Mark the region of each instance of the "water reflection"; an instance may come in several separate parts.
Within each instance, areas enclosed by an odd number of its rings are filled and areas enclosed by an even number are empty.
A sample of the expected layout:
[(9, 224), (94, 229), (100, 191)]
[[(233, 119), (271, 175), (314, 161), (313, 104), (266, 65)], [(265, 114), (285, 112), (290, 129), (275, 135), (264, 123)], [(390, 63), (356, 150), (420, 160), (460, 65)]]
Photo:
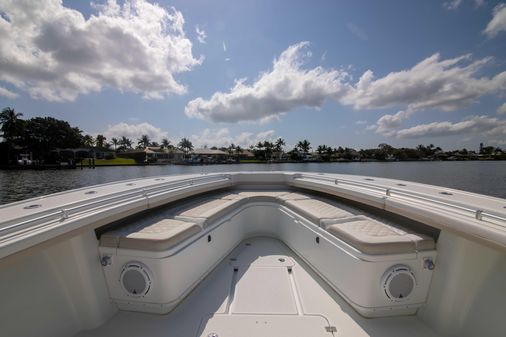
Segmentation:
[(272, 171), (279, 170), (351, 174), (373, 176), (413, 181), (459, 189), (494, 196), (506, 198), (506, 161), (500, 161), (488, 162), (474, 161), (472, 162), (413, 162), (329, 163), (265, 164), (245, 164), (202, 166), (180, 166), (174, 165), (164, 166), (107, 167), (92, 169), (30, 171), (0, 171), (0, 204), (6, 203), (76, 188), (121, 180), (144, 177), (174, 174), (232, 171)]

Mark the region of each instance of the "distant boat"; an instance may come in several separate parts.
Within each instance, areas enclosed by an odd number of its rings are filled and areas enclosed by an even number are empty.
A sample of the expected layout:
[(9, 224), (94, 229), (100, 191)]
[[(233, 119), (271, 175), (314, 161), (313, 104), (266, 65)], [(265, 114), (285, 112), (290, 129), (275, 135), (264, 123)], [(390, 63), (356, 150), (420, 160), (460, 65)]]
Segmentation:
[(18, 161), (17, 159), (17, 164), (23, 166), (29, 166), (33, 164), (33, 162), (30, 154), (20, 154), (19, 157)]

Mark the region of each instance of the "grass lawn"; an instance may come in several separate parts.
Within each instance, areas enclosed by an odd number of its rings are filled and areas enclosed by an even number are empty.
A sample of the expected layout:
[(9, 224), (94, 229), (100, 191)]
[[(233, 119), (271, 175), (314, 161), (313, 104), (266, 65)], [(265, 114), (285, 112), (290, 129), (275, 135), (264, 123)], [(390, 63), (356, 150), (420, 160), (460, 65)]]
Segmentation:
[[(133, 165), (137, 164), (135, 160), (131, 158), (121, 158), (117, 157), (119, 158), (109, 159), (97, 159), (95, 160), (95, 164), (96, 166), (115, 165)], [(83, 165), (86, 166), (88, 165), (88, 159), (84, 159), (86, 160), (83, 160)]]
[(242, 159), (241, 158), (240, 163), (264, 163), (266, 162), (262, 160), (252, 159)]

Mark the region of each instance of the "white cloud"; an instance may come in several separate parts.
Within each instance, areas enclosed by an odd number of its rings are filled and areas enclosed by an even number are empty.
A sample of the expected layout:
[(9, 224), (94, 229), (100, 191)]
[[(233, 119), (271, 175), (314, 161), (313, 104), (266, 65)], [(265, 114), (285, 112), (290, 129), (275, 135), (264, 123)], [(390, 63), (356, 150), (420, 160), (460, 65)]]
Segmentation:
[(55, 101), (71, 101), (80, 95), (99, 91), (105, 87), (141, 94), (146, 98), (158, 99), (170, 94), (182, 94), (186, 92), (186, 87), (175, 80), (174, 75), (190, 70), (203, 61), (192, 56), (192, 42), (185, 36), (183, 15), (174, 8), (167, 9), (143, 0), (126, 0), (121, 6), (114, 0), (109, 0), (105, 5), (93, 5), (97, 12), (86, 19), (80, 12), (63, 6), (61, 0), (33, 1), (6, 0), (2, 2), (2, 15), (0, 19), (0, 69), (0, 79), (30, 93), (32, 97)]
[(109, 125), (107, 129), (102, 133), (109, 140), (114, 137), (116, 138), (120, 138), (124, 136), (131, 139), (135, 142), (143, 135), (148, 135), (151, 140), (159, 142), (164, 138), (168, 138), (168, 133), (157, 127), (156, 127), (149, 123), (145, 122), (137, 124), (130, 124), (123, 122), (113, 125)]
[(376, 109), (397, 107), (410, 112), (427, 109), (440, 109), (446, 111), (452, 111), (470, 105), (483, 95), (496, 93), (506, 90), (506, 71), (491, 77), (477, 77), (478, 72), (492, 59), (488, 58), (472, 61), (469, 54), (450, 59), (442, 59), (437, 53), (423, 60), (409, 69), (390, 73), (383, 77), (375, 79), (372, 70), (365, 71), (355, 84), (350, 83), (351, 76), (345, 71), (318, 67), (310, 69), (302, 69), (304, 59), (310, 56), (304, 51), (308, 45), (306, 41), (288, 47), (274, 62), (272, 70), (261, 73), (258, 79), (251, 84), (246, 84), (246, 79), (238, 80), (229, 92), (215, 92), (209, 100), (199, 97), (189, 102), (185, 108), (186, 116), (218, 122), (230, 122), (267, 120), (300, 107), (319, 108), (326, 99), (333, 99), (344, 105), (350, 105), (357, 109)]
[(225, 42), (223, 40), (222, 44), (223, 50), (225, 52), (227, 52), (227, 47)]
[(497, 108), (497, 113), (500, 114), (506, 114), (506, 103), (503, 103), (502, 105)]
[(394, 114), (387, 114), (380, 117), (376, 123), (367, 127), (367, 130), (372, 130), (376, 132), (385, 136), (390, 136), (395, 135), (395, 130), (401, 126), (402, 122), (408, 119), (415, 111), (409, 109), (407, 110), (398, 111), (398, 112)]
[(275, 137), (275, 131), (273, 130), (269, 130), (261, 132), (260, 132), (256, 134), (255, 138), (256, 142), (261, 141), (265, 141), (265, 140), (273, 142), (272, 141), (274, 140), (278, 138), (279, 137)]
[(3, 87), (0, 87), (0, 96), (5, 97), (10, 99), (14, 99), (18, 97), (19, 96), (18, 94), (7, 89)]
[(506, 3), (501, 3), (496, 6), (493, 11), (493, 17), (483, 32), (491, 38), (496, 36), (500, 31), (506, 31)]
[(352, 105), (357, 109), (363, 109), (382, 108), (398, 106), (403, 106), (411, 110), (419, 110), (433, 108), (437, 108), (447, 111), (451, 111), (468, 105), (484, 94), (497, 92), (506, 89), (506, 71), (499, 74), (492, 78), (483, 77), (479, 78), (475, 76), (478, 70), (490, 61), (489, 57), (469, 63), (470, 56), (466, 55), (451, 59), (441, 60), (439, 54), (433, 54), (410, 69), (397, 72), (392, 72), (385, 76), (375, 80), (371, 69), (365, 72), (351, 91), (342, 99), (343, 103)]
[[(446, 1), (443, 3), (443, 7), (449, 10), (455, 10), (459, 8), (462, 3), (462, 0), (448, 0), (450, 1)], [(485, 2), (485, 0), (473, 0), (473, 3), (474, 1), (476, 7), (478, 7), (482, 6)]]
[(349, 24), (346, 24), (347, 29), (356, 37), (361, 40), (365, 41), (368, 40), (368, 37), (366, 33), (361, 27), (357, 25), (352, 23), (347, 23)]
[(443, 7), (449, 10), (455, 10), (461, 5), (462, 1), (463, 0), (451, 0), (443, 3)]
[(395, 136), (398, 138), (410, 138), (433, 137), (440, 137), (456, 135), (479, 134), (482, 136), (506, 136), (506, 120), (502, 120), (486, 116), (474, 116), (469, 119), (454, 123), (448, 121), (440, 122), (435, 122), (426, 124), (422, 124), (401, 130), (395, 131)]
[(197, 39), (201, 44), (205, 44), (206, 42), (207, 35), (206, 32), (197, 25), (196, 24), (195, 29), (197, 35)]
[(355, 124), (358, 125), (366, 125), (368, 122), (364, 120), (358, 120), (360, 121), (356, 121)]
[(262, 131), (257, 133), (247, 132), (243, 132), (237, 135), (233, 135), (228, 128), (211, 129), (207, 128), (202, 131), (189, 137), (195, 147), (201, 147), (206, 146), (210, 147), (214, 146), (221, 147), (226, 147), (232, 144), (238, 145), (244, 148), (248, 148), (249, 146), (265, 140), (271, 141), (275, 141), (275, 131), (273, 130)]
[(318, 67), (308, 70), (302, 69), (303, 59), (308, 56), (302, 51), (308, 46), (308, 42), (302, 42), (291, 46), (282, 53), (279, 58), (273, 61), (273, 67), (270, 72), (262, 73), (258, 79), (251, 85), (246, 84), (246, 78), (236, 81), (235, 86), (227, 93), (217, 92), (208, 100), (199, 97), (189, 102), (185, 108), (185, 112), (187, 116), (218, 122), (256, 121), (279, 115), (301, 106), (320, 107), (327, 98), (332, 97), (337, 98), (345, 93), (347, 85), (343, 84), (345, 77), (349, 75), (342, 71), (332, 69), (328, 70)]

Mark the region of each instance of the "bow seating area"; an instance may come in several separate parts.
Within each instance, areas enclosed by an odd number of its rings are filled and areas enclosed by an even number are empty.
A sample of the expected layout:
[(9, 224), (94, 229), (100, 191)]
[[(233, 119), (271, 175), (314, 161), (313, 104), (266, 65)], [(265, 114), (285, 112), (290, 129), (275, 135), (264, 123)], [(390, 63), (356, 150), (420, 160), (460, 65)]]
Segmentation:
[(158, 250), (168, 249), (192, 237), (221, 217), (246, 204), (256, 202), (266, 202), (277, 203), (290, 209), (358, 250), (368, 254), (393, 254), (414, 252), (420, 250), (431, 250), (435, 248), (434, 240), (428, 236), (383, 223), (364, 216), (356, 216), (357, 212), (344, 205), (338, 205), (334, 202), (300, 192), (282, 191), (240, 191), (236, 193), (225, 193), (218, 195), (205, 197), (185, 205), (164, 211), (162, 215), (170, 218), (151, 217), (146, 221), (139, 221), (102, 234), (101, 239), (101, 246), (131, 249), (150, 250)]
[[(362, 290), (352, 278), (361, 276), (362, 271), (379, 282), (386, 270), (397, 263), (412, 263), (414, 271), (421, 268), (423, 258), (435, 256), (435, 243), (433, 238), (392, 223), (385, 223), (365, 214), (363, 210), (340, 203), (336, 199), (297, 190), (238, 190), (218, 192), (160, 208), (142, 216), (122, 221), (115, 228), (100, 234), (100, 248), (102, 256), (108, 256), (120, 263), (104, 267), (111, 297), (121, 309), (159, 313), (169, 312), (228, 254), (243, 240), (257, 236), (273, 237), (282, 241), (302, 257), (339, 293), (364, 316), (376, 316), (413, 313), (425, 300), (430, 272), (420, 271), (418, 277), (419, 282), (410, 299), (398, 303), (390, 297), (374, 293), (377, 285), (363, 284)], [(133, 260), (139, 262), (138, 268), (144, 270), (144, 278), (133, 292), (129, 293), (122, 279), (126, 272), (124, 266)], [(337, 270), (349, 264), (349, 278), (338, 276)]]

